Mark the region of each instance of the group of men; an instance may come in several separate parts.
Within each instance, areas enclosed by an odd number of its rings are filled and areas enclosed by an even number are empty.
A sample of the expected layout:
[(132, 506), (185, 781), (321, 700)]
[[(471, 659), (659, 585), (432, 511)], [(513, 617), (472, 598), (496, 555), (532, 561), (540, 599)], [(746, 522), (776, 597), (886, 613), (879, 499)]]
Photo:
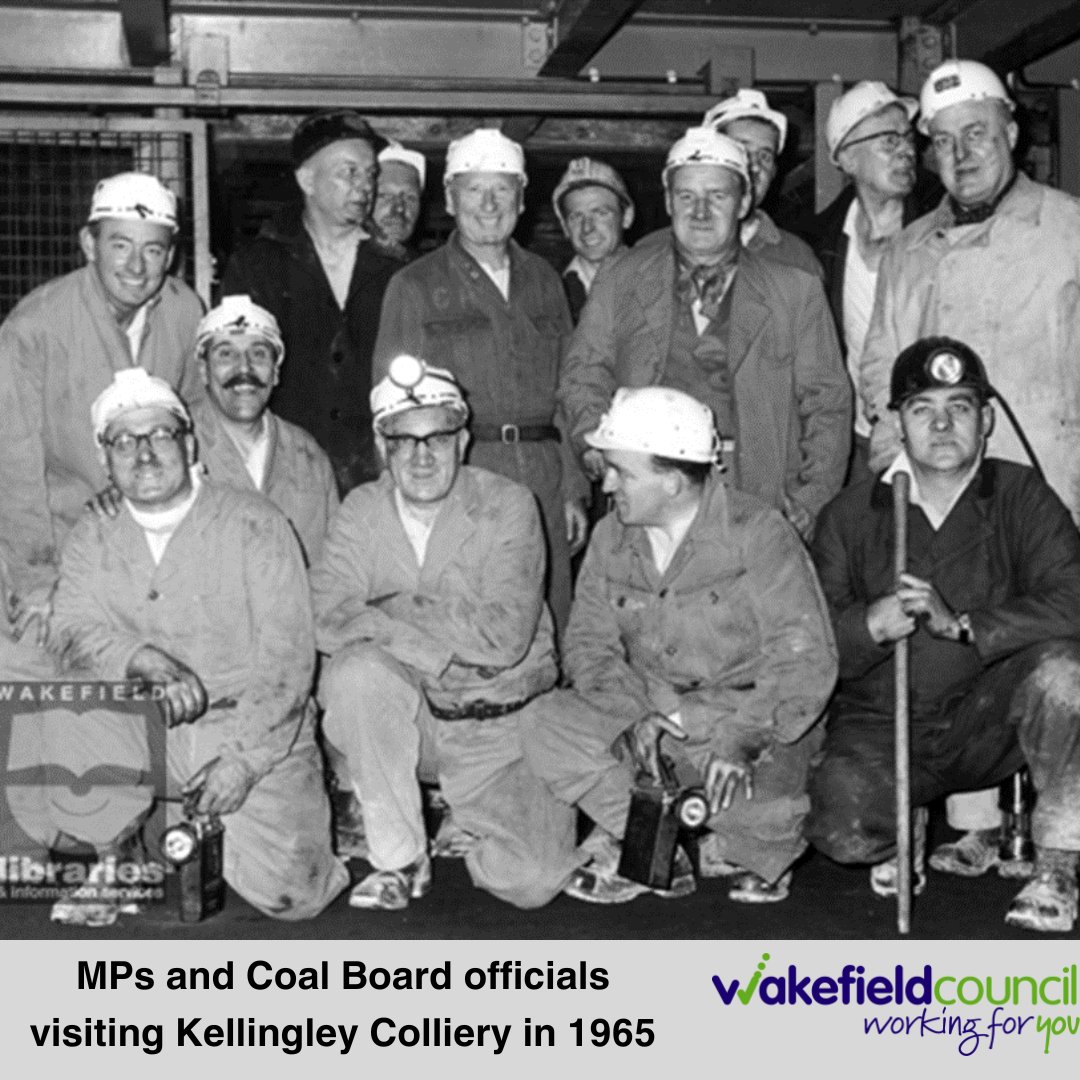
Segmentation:
[[(1029, 930), (1069, 930), (1076, 920), (1080, 809), (1079, 384), (1069, 364), (1080, 328), (1080, 204), (1016, 173), (1013, 104), (1000, 80), (981, 64), (952, 60), (930, 75), (918, 102), (861, 82), (835, 102), (826, 129), (831, 156), (853, 185), (815, 224), (815, 253), (761, 209), (787, 138), (787, 119), (752, 89), (723, 100), (671, 147), (660, 175), (671, 225), (626, 247), (635, 203), (617, 171), (589, 157), (571, 161), (552, 203), (576, 255), (563, 276), (512, 240), (529, 182), (522, 147), (489, 128), (450, 143), (443, 183), (455, 230), (443, 246), (417, 258), (407, 249), (427, 176), (423, 155), (386, 141), (353, 112), (322, 113), (302, 122), (291, 143), (302, 207), (235, 255), (223, 275), (223, 301), (203, 318), (192, 292), (168, 274), (177, 223), (175, 197), (151, 176), (125, 173), (99, 183), (82, 240), (87, 266), (27, 296), (0, 328), (0, 479), (8, 501), (0, 521), (5, 616), (0, 658), (7, 679), (74, 673), (155, 685), (165, 694), (170, 781), (226, 823), (226, 879), (259, 910), (282, 919), (314, 916), (346, 886), (349, 874), (333, 849), (321, 743), (360, 805), (371, 871), (351, 888), (353, 907), (399, 911), (432, 887), (420, 780), (439, 784), (453, 840), (475, 884), (519, 907), (539, 907), (561, 892), (597, 904), (688, 894), (699, 876), (723, 877), (735, 902), (783, 901), (808, 841), (837, 861), (870, 863), (874, 891), (895, 892), (890, 656), (895, 641), (912, 641), (913, 803), (983, 789), (953, 820), (965, 834), (930, 860), (944, 871), (977, 875), (997, 864), (991, 787), (1026, 765), (1037, 793), (1034, 866), (1005, 918)], [(704, 792), (698, 842), (678, 848), (664, 884), (627, 877), (626, 824), (635, 793), (658, 784)], [(893, 578), (891, 480), (901, 470), (911, 477), (909, 570)], [(915, 220), (915, 115), (936, 159), (944, 196)], [(588, 482), (599, 483), (614, 509), (594, 529), (574, 584), (569, 557), (586, 543)], [(1022, 464), (1027, 438), (1000, 431), (987, 458), (998, 395), (1012, 404), (1043, 469)]]

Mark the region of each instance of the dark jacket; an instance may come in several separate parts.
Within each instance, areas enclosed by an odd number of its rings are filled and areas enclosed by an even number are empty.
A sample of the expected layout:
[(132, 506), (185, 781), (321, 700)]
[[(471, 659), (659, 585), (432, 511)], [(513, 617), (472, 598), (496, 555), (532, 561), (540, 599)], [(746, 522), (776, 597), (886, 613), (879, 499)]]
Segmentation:
[[(975, 647), (935, 638), (921, 625), (910, 638), (911, 704), (913, 718), (933, 716), (966, 692), (985, 666), (1049, 639), (1080, 637), (1080, 536), (1061, 501), (1031, 468), (988, 458), (936, 533), (919, 507), (911, 506), (908, 515), (908, 572), (933, 583), (950, 609), (971, 615)], [(840, 658), (840, 683), (835, 702), (840, 711), (864, 712), (884, 717), (892, 715), (894, 699), (893, 647), (874, 644), (866, 626), (867, 606), (894, 588), (892, 488), (874, 478), (845, 490), (821, 514), (812, 552), (832, 616)]]
[(344, 311), (339, 307), (308, 232), (296, 214), (283, 223), (267, 223), (253, 244), (233, 255), (223, 276), (222, 295), (245, 293), (276, 316), (285, 342), (286, 356), (271, 404), (275, 414), (307, 430), (330, 457), (341, 493), (378, 476), (369, 405), (372, 376), (372, 357), (384, 292), (391, 276), (404, 264), (398, 247), (367, 240), (360, 242)]
[[(844, 275), (849, 239), (844, 230), (844, 222), (850, 206), (855, 197), (855, 184), (848, 184), (831, 204), (813, 218), (803, 234), (811, 245), (823, 269), (826, 294), (839, 332), (843, 335), (843, 303)], [(921, 178), (915, 189), (904, 201), (903, 226), (907, 225), (931, 209), (941, 198), (942, 190), (935, 178)]]

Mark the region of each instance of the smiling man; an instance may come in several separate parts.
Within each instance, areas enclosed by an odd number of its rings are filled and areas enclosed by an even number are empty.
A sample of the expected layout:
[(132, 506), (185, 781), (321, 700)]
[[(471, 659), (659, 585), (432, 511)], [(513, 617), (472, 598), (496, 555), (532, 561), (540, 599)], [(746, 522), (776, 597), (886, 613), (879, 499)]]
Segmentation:
[(571, 598), (570, 554), (586, 539), (584, 500), (588, 489), (567, 440), (555, 398), (562, 349), (572, 325), (559, 277), (544, 259), (521, 248), (512, 238), (524, 207), (527, 178), (523, 148), (493, 128), (481, 128), (449, 144), (444, 179), (447, 212), (454, 217), (455, 229), (445, 244), (404, 267), (390, 282), (383, 305), (375, 351), (375, 376), (385, 375), (389, 361), (401, 353), (453, 357), (454, 370), (468, 397), (473, 417), (468, 461), (530, 487), (539, 501), (548, 550), (547, 599), (559, 633), (564, 629)]
[[(918, 809), (947, 794), (995, 785), (1026, 764), (1039, 797), (1033, 817), (1035, 875), (1011, 904), (1005, 922), (1028, 930), (1069, 932), (1077, 916), (1077, 855), (1080, 845), (1080, 564), (1080, 537), (1061, 501), (1032, 468), (983, 456), (995, 420), (990, 400), (994, 393), (980, 359), (968, 345), (942, 336), (919, 340), (899, 354), (891, 376), (889, 407), (898, 413), (903, 449), (887, 472), (844, 491), (823, 513), (813, 552), (834, 624), (840, 655), (840, 683), (830, 713), (823, 763), (811, 783), (810, 839), (819, 849), (841, 862), (872, 863), (871, 885), (880, 896), (896, 892), (895, 823), (893, 643), (908, 638), (911, 652), (911, 803)], [(893, 512), (889, 484), (900, 469), (911, 474), (907, 571), (896, 583), (892, 561)], [(920, 858), (915, 889), (926, 886)]]
[(586, 157), (573, 159), (552, 194), (552, 205), (565, 235), (576, 253), (562, 275), (572, 316), (576, 324), (598, 270), (625, 249), (623, 234), (634, 222), (634, 205), (624, 181), (617, 171), (605, 162)]
[(353, 890), (349, 903), (363, 909), (400, 910), (429, 891), (431, 871), (418, 779), (437, 779), (462, 839), (467, 869), (476, 885), (523, 909), (544, 904), (562, 888), (579, 859), (573, 848), (573, 814), (524, 769), (522, 741), (529, 701), (554, 685), (557, 675), (552, 622), (543, 600), (544, 541), (535, 502), (528, 489), (493, 472), (462, 464), (469, 437), (469, 411), (453, 374), (406, 355), (395, 359), (371, 396), (377, 443), (386, 468), (379, 480), (354, 490), (344, 501), (313, 579), (319, 650), (328, 654), (320, 685), (326, 740), (343, 753), (360, 796), (372, 870)]
[(662, 176), (671, 229), (623, 254), (598, 277), (565, 357), (558, 391), (575, 447), (593, 479), (602, 477), (603, 458), (584, 438), (596, 427), (616, 388), (664, 385), (685, 391), (712, 409), (722, 438), (732, 451), (727, 457), (733, 484), (783, 511), (805, 537), (811, 533), (817, 512), (839, 489), (846, 471), (850, 437), (851, 392), (819, 277), (741, 246), (740, 227), (753, 203), (749, 164), (743, 146), (709, 127), (691, 128), (670, 148)]
[(61, 544), (91, 494), (105, 486), (105, 475), (85, 420), (94, 399), (110, 382), (114, 373), (136, 364), (166, 380), (189, 401), (202, 395), (189, 348), (202, 310), (198, 298), (185, 283), (167, 274), (173, 256), (177, 219), (177, 198), (154, 177), (143, 173), (123, 173), (99, 182), (79, 241), (88, 265), (35, 289), (10, 314), (0, 329), (0, 481), (5, 503), (0, 519), (0, 542), (9, 550), (10, 602), (15, 635), (36, 643), (44, 640)]
[[(315, 916), (346, 885), (348, 875), (330, 849), (330, 814), (314, 732), (314, 707), (310, 697), (315, 661), (310, 594), (298, 544), (286, 519), (266, 500), (202, 478), (195, 464), (195, 439), (186, 408), (165, 382), (135, 368), (121, 372), (94, 403), (92, 428), (105, 469), (123, 498), (116, 516), (87, 513), (70, 534), (64, 548), (53, 616), (54, 646), (65, 672), (110, 680), (132, 680), (158, 687), (165, 696), (170, 786), (194, 793), (200, 812), (220, 815), (225, 823), (224, 876), (231, 886), (262, 913), (289, 921)], [(94, 761), (92, 741), (84, 749), (87, 761)]]
[(278, 417), (267, 408), (286, 356), (276, 318), (245, 296), (228, 296), (204, 317), (197, 331), (196, 353), (207, 398), (192, 409), (192, 418), (198, 433), (198, 458), (213, 480), (245, 490), (262, 492), (289, 520), (300, 541), (307, 565), (316, 562), (339, 502), (331, 462), (312, 437), (301, 428)]

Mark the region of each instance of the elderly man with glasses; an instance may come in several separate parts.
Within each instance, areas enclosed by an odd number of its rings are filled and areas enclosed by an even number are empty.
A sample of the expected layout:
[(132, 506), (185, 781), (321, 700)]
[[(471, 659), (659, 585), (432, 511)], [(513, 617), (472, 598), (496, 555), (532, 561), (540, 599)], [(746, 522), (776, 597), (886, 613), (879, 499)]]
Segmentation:
[[(203, 478), (194, 463), (195, 438), (185, 406), (167, 384), (137, 367), (121, 371), (93, 405), (93, 429), (103, 464), (123, 499), (116, 517), (86, 513), (71, 532), (63, 550), (51, 629), (64, 671), (109, 680), (131, 680), (160, 688), (165, 703), (169, 784), (190, 793), (200, 813), (221, 815), (225, 828), (224, 877), (235, 890), (262, 913), (289, 921), (317, 915), (347, 884), (347, 871), (330, 850), (330, 814), (314, 732), (314, 706), (310, 696), (316, 654), (309, 590), (298, 543), (286, 518), (265, 499)], [(87, 756), (101, 748), (89, 743)]]
[(474, 884), (521, 908), (541, 906), (558, 893), (581, 858), (574, 853), (573, 813), (525, 770), (522, 758), (523, 711), (532, 699), (554, 686), (557, 676), (552, 619), (543, 599), (544, 539), (535, 500), (527, 488), (490, 471), (462, 464), (469, 437), (469, 410), (453, 374), (402, 354), (371, 393), (376, 445), (386, 466), (379, 480), (353, 490), (342, 505), (313, 576), (319, 650), (328, 655), (320, 687), (326, 739), (343, 754), (361, 799), (372, 872), (353, 889), (349, 904), (362, 909), (400, 910), (429, 891), (432, 875), (418, 779), (437, 780), (463, 839), (466, 865)]
[[(892, 237), (927, 209), (924, 183), (917, 194), (916, 141), (911, 122), (919, 108), (915, 99), (898, 96), (882, 82), (863, 81), (854, 86), (832, 104), (825, 128), (831, 158), (850, 183), (814, 221), (809, 232), (825, 273), (826, 292), (841, 336), (852, 381), (857, 382), (859, 361), (871, 316), (882, 257)], [(851, 479), (867, 477), (870, 426), (860, 405), (856, 402)]]

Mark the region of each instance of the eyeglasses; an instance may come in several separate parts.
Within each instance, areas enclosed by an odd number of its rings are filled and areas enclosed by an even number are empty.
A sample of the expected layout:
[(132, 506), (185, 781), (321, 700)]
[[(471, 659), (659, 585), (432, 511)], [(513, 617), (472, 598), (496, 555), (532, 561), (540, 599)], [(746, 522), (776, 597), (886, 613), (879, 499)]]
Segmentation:
[(464, 428), (460, 426), (455, 429), (432, 432), (425, 436), (417, 436), (405, 434), (387, 434), (383, 435), (390, 453), (397, 455), (412, 456), (420, 446), (433, 453), (444, 453), (451, 449), (456, 443), (457, 436)]
[(888, 154), (893, 154), (902, 148), (913, 149), (916, 144), (916, 137), (913, 131), (909, 130), (905, 132), (891, 131), (878, 132), (843, 143), (837, 152), (866, 142), (877, 141), (879, 149)]
[(138, 433), (122, 432), (110, 439), (103, 440), (104, 445), (121, 457), (129, 458), (135, 456), (144, 443), (155, 453), (166, 451), (182, 437), (188, 433), (186, 428), (157, 427), (147, 433)]

